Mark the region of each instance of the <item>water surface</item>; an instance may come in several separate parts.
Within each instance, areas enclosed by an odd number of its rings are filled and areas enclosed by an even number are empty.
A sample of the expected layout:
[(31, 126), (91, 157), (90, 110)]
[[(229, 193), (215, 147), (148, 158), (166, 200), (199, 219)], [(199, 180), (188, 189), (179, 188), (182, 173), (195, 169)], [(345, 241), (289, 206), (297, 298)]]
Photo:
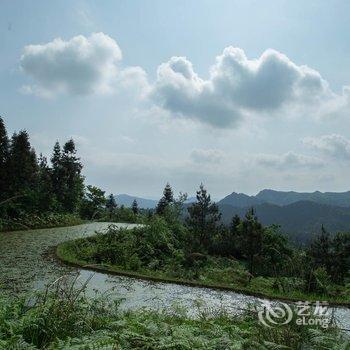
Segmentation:
[[(60, 242), (93, 235), (97, 231), (105, 231), (111, 223), (92, 223), (72, 227), (0, 233), (0, 289), (11, 294), (35, 290), (44, 288), (46, 284), (51, 283), (63, 275), (79, 273), (79, 280), (83, 282), (91, 278), (87, 286), (87, 292), (92, 296), (96, 291), (106, 293), (115, 298), (123, 298), (122, 307), (134, 309), (142, 307), (155, 308), (167, 308), (174, 305), (179, 304), (195, 312), (198, 300), (210, 310), (217, 310), (223, 307), (236, 313), (254, 303), (260, 303), (263, 299), (234, 292), (213, 290), (208, 288), (200, 288), (164, 283), (145, 281), (127, 277), (92, 272), (63, 265), (54, 257), (54, 249)], [(350, 329), (350, 309), (342, 308), (336, 308), (336, 314), (343, 327)], [(134, 224), (116, 224), (120, 227), (134, 227)]]

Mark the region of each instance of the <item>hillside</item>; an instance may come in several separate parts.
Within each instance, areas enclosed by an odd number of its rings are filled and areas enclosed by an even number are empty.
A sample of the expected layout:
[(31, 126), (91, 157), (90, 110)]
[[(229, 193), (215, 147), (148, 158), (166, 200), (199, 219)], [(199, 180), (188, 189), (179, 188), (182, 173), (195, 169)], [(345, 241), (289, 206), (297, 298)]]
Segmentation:
[(264, 189), (254, 196), (249, 196), (245, 194), (233, 192), (218, 202), (220, 204), (228, 204), (232, 206), (239, 207), (255, 206), (264, 203), (268, 203), (282, 206), (287, 205), (301, 201), (310, 201), (322, 204), (343, 207), (350, 207), (350, 191), (344, 192), (321, 192), (319, 191), (311, 192), (279, 191), (268, 189)]
[[(319, 233), (322, 223), (326, 229), (332, 232), (343, 231), (350, 231), (350, 208), (339, 207), (321, 204), (310, 201), (300, 201), (284, 206), (280, 206), (273, 204), (265, 203), (254, 206), (258, 217), (261, 222), (266, 225), (276, 224), (281, 226), (282, 230), (287, 233), (298, 241), (307, 242), (310, 236)], [(229, 223), (233, 215), (237, 214), (243, 218), (248, 208), (236, 207), (225, 204), (219, 204), (220, 211), (222, 212), (222, 219), (224, 223)]]
[(116, 201), (119, 206), (122, 205), (126, 207), (131, 207), (132, 204), (135, 198), (140, 208), (150, 209), (155, 208), (158, 202), (157, 200), (147, 199), (139, 197), (127, 195), (128, 194), (120, 194), (115, 196)]

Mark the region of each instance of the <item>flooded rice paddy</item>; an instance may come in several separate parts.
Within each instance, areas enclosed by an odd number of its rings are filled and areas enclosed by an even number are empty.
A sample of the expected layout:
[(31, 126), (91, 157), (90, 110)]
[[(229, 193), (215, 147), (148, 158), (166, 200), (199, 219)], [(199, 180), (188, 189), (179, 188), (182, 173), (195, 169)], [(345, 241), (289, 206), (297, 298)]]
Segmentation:
[[(65, 275), (79, 275), (79, 281), (84, 282), (91, 278), (87, 286), (87, 293), (91, 295), (97, 292), (108, 293), (110, 297), (123, 299), (122, 308), (134, 309), (142, 307), (155, 308), (167, 308), (176, 305), (181, 305), (195, 312), (198, 301), (208, 309), (215, 310), (223, 307), (234, 312), (238, 312), (253, 303), (264, 301), (262, 299), (233, 292), (212, 290), (208, 288), (198, 288), (173, 284), (144, 281), (132, 278), (92, 272), (63, 265), (55, 258), (54, 249), (59, 243), (69, 240), (92, 235), (97, 231), (104, 231), (109, 227), (110, 223), (91, 223), (82, 225), (71, 227), (0, 233), (0, 290), (9, 294), (28, 292), (42, 289), (48, 284)], [(344, 308), (335, 308), (335, 314), (342, 327), (350, 330), (350, 309)], [(133, 224), (117, 224), (121, 226), (133, 227)]]

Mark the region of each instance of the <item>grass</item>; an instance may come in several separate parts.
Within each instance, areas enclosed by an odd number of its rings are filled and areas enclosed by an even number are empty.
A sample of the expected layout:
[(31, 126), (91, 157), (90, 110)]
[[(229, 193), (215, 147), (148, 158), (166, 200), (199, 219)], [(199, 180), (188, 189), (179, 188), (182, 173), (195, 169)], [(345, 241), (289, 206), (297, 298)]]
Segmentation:
[(199, 306), (195, 317), (190, 317), (182, 307), (165, 310), (154, 311), (144, 309), (133, 311), (121, 311), (119, 307), (120, 302), (97, 295), (95, 298), (87, 298), (84, 293), (84, 286), (78, 286), (66, 278), (61, 278), (42, 293), (25, 297), (9, 298), (0, 297), (0, 349), (47, 349), (51, 350), (82, 349), (200, 349), (213, 350), (238, 349), (315, 349), (346, 349), (350, 342), (335, 326), (325, 329), (314, 326), (299, 326), (293, 321), (286, 325), (267, 328), (259, 322), (253, 309), (237, 315), (228, 314), (225, 310), (208, 310)]
[(229, 262), (229, 267), (223, 267), (222, 260), (215, 258), (211, 259), (208, 265), (199, 270), (195, 276), (181, 276), (182, 270), (177, 268), (175, 277), (172, 270), (166, 269), (152, 269), (140, 267), (136, 270), (126, 269), (125, 266), (120, 266), (106, 262), (97, 263), (90, 258), (86, 257), (85, 253), (81, 249), (82, 246), (94, 249), (93, 245), (95, 236), (66, 242), (59, 244), (56, 251), (58, 258), (65, 263), (86, 269), (147, 280), (187, 285), (197, 287), (209, 288), (239, 292), (249, 295), (271, 299), (275, 299), (287, 301), (294, 301), (307, 300), (311, 302), (321, 301), (323, 300), (328, 302), (333, 305), (350, 307), (350, 291), (346, 291), (346, 287), (337, 286), (338, 294), (332, 295), (327, 295), (306, 293), (296, 289), (296, 285), (301, 282), (297, 279), (285, 278), (285, 284), (289, 284), (289, 288), (284, 292), (275, 288), (275, 278), (263, 277), (255, 277), (250, 281), (245, 277), (246, 271), (243, 265), (237, 261)]

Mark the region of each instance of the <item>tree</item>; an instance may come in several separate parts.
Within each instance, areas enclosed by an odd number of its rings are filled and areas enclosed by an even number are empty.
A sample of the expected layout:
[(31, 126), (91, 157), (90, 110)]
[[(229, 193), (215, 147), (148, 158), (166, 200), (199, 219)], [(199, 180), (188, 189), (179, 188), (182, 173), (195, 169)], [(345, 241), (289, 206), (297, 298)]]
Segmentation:
[(38, 167), (35, 152), (31, 147), (28, 134), (26, 131), (22, 131), (17, 134), (15, 133), (12, 137), (8, 165), (8, 170), (10, 175), (8, 183), (9, 196), (18, 196), (15, 202), (10, 203), (8, 211), (10, 216), (17, 216), (25, 211), (30, 212), (34, 211), (37, 202), (35, 190), (37, 186), (38, 176)]
[(332, 241), (329, 234), (322, 224), (320, 234), (312, 241), (308, 250), (307, 251), (307, 263), (305, 271), (306, 289), (309, 292), (326, 292), (326, 289), (324, 285), (323, 280), (327, 279), (331, 270), (332, 264)]
[(63, 177), (64, 181), (63, 182), (64, 187), (63, 192), (62, 204), (65, 212), (72, 213), (76, 212), (83, 196), (83, 192), (84, 184), (83, 186), (84, 179), (81, 174), (82, 169), (82, 165), (79, 158), (76, 155), (76, 150), (74, 141), (71, 139), (65, 143), (61, 157), (60, 164), (61, 162)]
[[(290, 265), (292, 255), (292, 251), (289, 247), (287, 238), (281, 234), (277, 225), (272, 225), (272, 226), (264, 228), (263, 232), (262, 243), (262, 248), (260, 253), (258, 257), (259, 265), (259, 272), (269, 275), (273, 275), (278, 280), (282, 272), (286, 270), (288, 265)], [(283, 289), (283, 283), (282, 286)]]
[(61, 210), (63, 211), (63, 206), (65, 189), (64, 180), (64, 169), (62, 165), (62, 154), (60, 145), (57, 140), (53, 149), (53, 153), (51, 159), (52, 168), (51, 173), (53, 192), (59, 204)]
[(246, 214), (244, 219), (242, 222), (242, 252), (246, 257), (248, 262), (249, 270), (251, 277), (253, 276), (255, 268), (255, 260), (257, 256), (261, 253), (263, 236), (263, 228), (261, 224), (256, 217), (255, 212), (252, 207)]
[(46, 157), (40, 154), (38, 162), (38, 172), (37, 195), (37, 209), (40, 213), (44, 212), (57, 211), (57, 202), (55, 194), (53, 190), (52, 177), (52, 169), (48, 166)]
[(9, 140), (8, 138), (6, 128), (3, 120), (0, 116), (0, 201), (8, 198), (9, 177), (8, 177), (9, 147)]
[(350, 233), (337, 233), (333, 240), (332, 264), (330, 273), (332, 280), (336, 283), (343, 284), (345, 280), (350, 274)]
[(170, 204), (174, 202), (174, 198), (172, 189), (169, 183), (167, 183), (165, 187), (163, 192), (163, 196), (158, 203), (158, 204), (156, 208), (156, 214), (161, 215), (163, 215), (165, 211), (165, 210)]
[(322, 224), (321, 228), (321, 232), (314, 240), (311, 244), (309, 249), (308, 254), (311, 259), (312, 264), (312, 268), (323, 267), (329, 272), (332, 265), (332, 256), (331, 251), (332, 241), (329, 234), (326, 230)]
[(240, 259), (242, 255), (240, 250), (241, 236), (241, 220), (239, 216), (235, 215), (232, 219), (230, 225), (227, 227), (222, 224), (220, 228), (214, 242), (212, 254), (228, 257), (233, 256)]
[(187, 225), (193, 237), (193, 243), (195, 244), (195, 248), (200, 250), (207, 251), (210, 247), (213, 238), (217, 231), (218, 227), (218, 223), (221, 218), (218, 207), (213, 201), (212, 203), (210, 196), (202, 183), (196, 195), (197, 202), (191, 204), (188, 208), (188, 212), (189, 216), (186, 220)]
[(138, 204), (136, 199), (135, 198), (132, 204), (132, 210), (135, 215), (137, 215), (139, 212)]
[(84, 197), (82, 201), (80, 210), (81, 216), (90, 219), (94, 219), (100, 215), (106, 203), (105, 193), (106, 192), (95, 186), (88, 185), (86, 190), (84, 194)]
[(115, 198), (113, 194), (110, 194), (106, 202), (106, 208), (109, 214), (109, 218), (111, 219), (117, 208), (117, 204)]

